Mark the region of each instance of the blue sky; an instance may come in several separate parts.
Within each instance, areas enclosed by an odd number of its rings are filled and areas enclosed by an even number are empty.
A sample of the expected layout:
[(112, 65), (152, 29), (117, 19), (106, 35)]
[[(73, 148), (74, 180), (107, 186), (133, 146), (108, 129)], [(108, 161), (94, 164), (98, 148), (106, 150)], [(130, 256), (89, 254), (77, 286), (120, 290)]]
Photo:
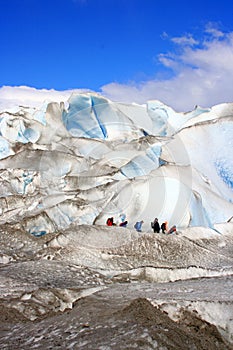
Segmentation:
[[(28, 86), (40, 89), (66, 90), (71, 89), (90, 89), (101, 93), (115, 100), (142, 103), (149, 99), (159, 99), (177, 109), (188, 108), (196, 104), (208, 105), (216, 103), (233, 101), (232, 87), (233, 67), (233, 4), (232, 0), (188, 0), (40, 0), (0, 0), (0, 86)], [(219, 80), (226, 91), (219, 96)], [(221, 61), (224, 66), (224, 73), (221, 72)]]

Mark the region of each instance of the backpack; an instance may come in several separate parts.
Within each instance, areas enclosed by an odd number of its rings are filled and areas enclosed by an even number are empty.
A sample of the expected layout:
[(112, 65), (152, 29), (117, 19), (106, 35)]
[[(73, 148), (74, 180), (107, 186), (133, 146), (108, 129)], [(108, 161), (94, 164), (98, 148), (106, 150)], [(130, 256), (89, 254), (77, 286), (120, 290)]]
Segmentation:
[(151, 222), (151, 228), (154, 229), (154, 222)]

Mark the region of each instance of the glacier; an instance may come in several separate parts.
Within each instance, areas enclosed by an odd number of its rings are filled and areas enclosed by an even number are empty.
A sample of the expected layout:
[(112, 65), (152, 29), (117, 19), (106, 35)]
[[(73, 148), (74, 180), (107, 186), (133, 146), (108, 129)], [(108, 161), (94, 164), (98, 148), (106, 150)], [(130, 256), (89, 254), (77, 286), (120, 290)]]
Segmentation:
[[(233, 105), (229, 103), (206, 109), (197, 106), (192, 112), (178, 113), (159, 101), (150, 101), (145, 105), (129, 105), (113, 102), (97, 94), (92, 93), (72, 94), (68, 101), (42, 104), (41, 108), (15, 107), (13, 111), (3, 110), (0, 115), (0, 134), (1, 204), (1, 224), (20, 222), (23, 218), (26, 231), (49, 233), (68, 227), (71, 223), (103, 225), (108, 216), (118, 216), (122, 211), (127, 216), (130, 228), (138, 220), (145, 220), (144, 229), (149, 230), (152, 218), (158, 216), (161, 221), (168, 221), (171, 226), (175, 225), (180, 229), (192, 226), (205, 226), (213, 228), (216, 223), (225, 222), (232, 216), (233, 185), (232, 158), (229, 150), (232, 145), (232, 127)], [(13, 198), (17, 198), (18, 208), (14, 203)]]
[[(121, 349), (130, 348), (153, 349), (232, 349), (233, 340), (232, 305), (233, 266), (232, 245), (233, 221), (233, 164), (232, 153), (233, 125), (233, 103), (225, 103), (207, 108), (196, 106), (193, 111), (179, 113), (156, 99), (143, 105), (114, 102), (94, 92), (76, 92), (64, 101), (45, 101), (40, 105), (10, 105), (0, 100), (0, 235), (1, 239), (0, 260), (1, 285), (0, 292), (1, 330), (0, 341), (1, 349), (21, 348), (26, 349)], [(155, 217), (177, 227), (177, 233), (172, 235), (154, 234), (150, 226)], [(135, 221), (144, 221), (141, 234), (134, 229)], [(106, 227), (107, 217), (114, 217), (117, 226)], [(126, 229), (118, 225), (123, 219), (129, 221)]]

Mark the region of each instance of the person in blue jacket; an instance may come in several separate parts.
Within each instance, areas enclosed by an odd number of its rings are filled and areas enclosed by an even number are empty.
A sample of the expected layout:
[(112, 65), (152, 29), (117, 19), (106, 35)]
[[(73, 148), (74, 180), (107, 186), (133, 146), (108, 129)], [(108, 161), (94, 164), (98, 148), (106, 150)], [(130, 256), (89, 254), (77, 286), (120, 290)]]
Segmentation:
[(142, 232), (142, 224), (145, 222), (142, 220), (137, 222), (136, 222), (134, 226), (134, 228), (135, 228), (137, 232)]

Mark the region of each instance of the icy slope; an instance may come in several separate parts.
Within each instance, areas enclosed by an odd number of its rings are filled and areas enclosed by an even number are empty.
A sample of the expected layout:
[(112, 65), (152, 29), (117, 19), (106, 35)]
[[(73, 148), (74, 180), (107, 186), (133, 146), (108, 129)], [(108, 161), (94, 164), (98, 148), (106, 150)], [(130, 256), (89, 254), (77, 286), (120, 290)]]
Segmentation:
[(113, 216), (117, 219), (121, 213), (125, 212), (130, 228), (138, 220), (144, 220), (143, 230), (149, 230), (151, 221), (157, 216), (161, 222), (165, 220), (181, 228), (192, 226), (206, 226), (211, 227), (218, 222), (226, 222), (232, 215), (233, 210), (232, 197), (233, 180), (231, 151), (233, 130), (232, 126), (233, 114), (233, 104), (224, 104), (208, 109), (197, 107), (194, 111), (186, 113), (177, 113), (169, 107), (158, 101), (150, 101), (144, 106), (114, 103), (96, 94), (73, 94), (68, 101), (59, 104), (55, 103), (43, 104), (41, 108), (16, 106), (12, 109), (3, 111), (0, 115), (0, 170), (1, 186), (0, 208), (1, 212), (0, 224), (9, 223), (20, 226), (28, 232), (38, 236), (68, 227), (74, 222), (78, 224), (105, 224), (107, 216)]

